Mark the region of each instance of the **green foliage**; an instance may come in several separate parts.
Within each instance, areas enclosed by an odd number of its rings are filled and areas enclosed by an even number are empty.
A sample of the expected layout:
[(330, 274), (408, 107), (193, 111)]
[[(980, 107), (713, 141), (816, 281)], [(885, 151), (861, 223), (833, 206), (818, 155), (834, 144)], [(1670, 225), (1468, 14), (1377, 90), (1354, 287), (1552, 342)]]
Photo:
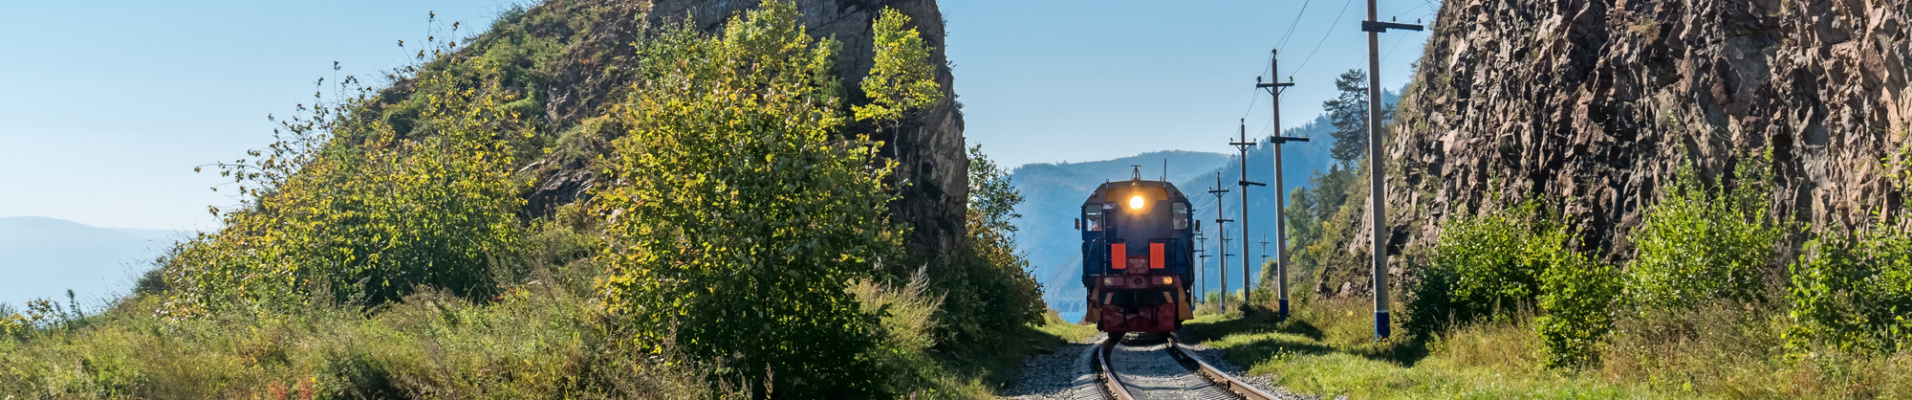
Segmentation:
[(930, 50), (914, 27), (905, 29), (911, 23), (910, 18), (892, 8), (885, 7), (873, 24), (874, 65), (865, 79), (861, 81), (860, 88), (869, 99), (869, 104), (852, 106), (856, 119), (860, 121), (871, 120), (897, 123), (905, 113), (924, 108), (940, 100), (943, 95), (934, 76), (936, 65), (930, 61)]
[(1415, 265), (1414, 275), (1420, 279), (1409, 288), (1413, 295), (1408, 305), (1409, 331), (1418, 334), (1432, 334), (1448, 328), (1452, 324), (1465, 324), (1517, 309), (1536, 306), (1541, 295), (1542, 275), (1552, 268), (1575, 266), (1586, 262), (1585, 257), (1574, 250), (1572, 235), (1565, 224), (1540, 210), (1540, 202), (1528, 201), (1507, 210), (1451, 220), (1443, 228), (1439, 240), (1426, 265)]
[(632, 329), (638, 345), (659, 349), (674, 343), (694, 357), (718, 360), (746, 380), (772, 379), (776, 394), (811, 398), (828, 393), (858, 397), (877, 396), (883, 389), (866, 351), (876, 345), (875, 316), (864, 312), (847, 288), (853, 281), (874, 277), (880, 261), (897, 253), (899, 229), (883, 216), (892, 195), (884, 182), (894, 163), (874, 159), (874, 143), (863, 137), (839, 138), (831, 136), (843, 123), (833, 71), (837, 45), (832, 39), (813, 40), (799, 23), (794, 3), (770, 0), (726, 24), (721, 35), (705, 36), (682, 24), (666, 28), (640, 48), (644, 79), (617, 113), (629, 133), (616, 140), (606, 173), (611, 183), (595, 195), (608, 238), (600, 258), (610, 272), (601, 282), (606, 307)]
[(1623, 289), (1623, 279), (1613, 267), (1573, 254), (1544, 271), (1541, 277), (1540, 309), (1543, 313), (1535, 322), (1550, 367), (1572, 367), (1585, 366), (1595, 362), (1603, 349), (1602, 344), (1614, 328), (1613, 304)]
[[(313, 299), (374, 305), (399, 299), (419, 286), (439, 287), (467, 297), (488, 297), (496, 288), (489, 271), (498, 258), (515, 254), (519, 233), (515, 214), (523, 202), (517, 195), (522, 186), (509, 177), (513, 160), (499, 129), (511, 126), (515, 117), (498, 109), (504, 99), (467, 90), (425, 95), (421, 117), (436, 135), (405, 141), (386, 124), (359, 125), (321, 115), (314, 121), (286, 123), (292, 137), (282, 137), (264, 161), (228, 165), (227, 174), (243, 184), (242, 192), (259, 195), (249, 207), (225, 213), (223, 231), (181, 244), (166, 269), (165, 284), (173, 289), (173, 312), (195, 314), (218, 308), (261, 306), (281, 309)], [(445, 84), (436, 73), (419, 77), (423, 86)], [(348, 116), (349, 104), (332, 111)]]
[(32, 326), (27, 318), (14, 310), (11, 305), (0, 303), (0, 340), (15, 338), (25, 334), (31, 330)]
[[(1313, 188), (1304, 195), (1297, 195), (1289, 205), (1287, 215), (1294, 254), (1290, 259), (1292, 266), (1291, 277), (1299, 282), (1308, 281), (1311, 275), (1318, 273), (1317, 285), (1336, 281), (1349, 276), (1331, 277), (1337, 271), (1359, 271), (1364, 277), (1367, 270), (1359, 268), (1365, 261), (1365, 255), (1349, 253), (1348, 248), (1363, 215), (1368, 188), (1361, 179), (1365, 166), (1352, 169), (1334, 164), (1326, 174), (1317, 173), (1311, 180)], [(1317, 291), (1331, 293), (1337, 288), (1317, 287)]]
[(1809, 351), (1819, 344), (1830, 344), (1843, 349), (1873, 354), (1912, 350), (1912, 231), (1894, 219), (1882, 216), (1866, 233), (1841, 232), (1825, 234), (1807, 244), (1807, 254), (1791, 266), (1791, 283), (1787, 298), (1792, 305), (1791, 316), (1794, 323), (1788, 330), (1789, 347), (1796, 352)]
[(1040, 285), (1029, 272), (1029, 262), (1018, 252), (1014, 236), (1017, 230), (1012, 220), (1020, 217), (1014, 208), (1024, 200), (1011, 183), (1008, 174), (992, 161), (976, 146), (969, 150), (969, 192), (966, 228), (969, 233), (969, 258), (959, 264), (942, 266), (931, 270), (932, 286), (945, 296), (942, 330), (953, 347), (995, 347), (1016, 327), (1042, 321), (1043, 305)]
[(1764, 301), (1762, 280), (1772, 265), (1774, 250), (1787, 229), (1768, 217), (1766, 208), (1771, 176), (1764, 163), (1749, 159), (1739, 165), (1736, 185), (1728, 189), (1724, 179), (1710, 188), (1702, 184), (1691, 168), (1680, 168), (1665, 198), (1647, 209), (1644, 223), (1628, 237), (1638, 251), (1628, 269), (1627, 297), (1632, 306), (1648, 308), (1679, 308), (1714, 300)]

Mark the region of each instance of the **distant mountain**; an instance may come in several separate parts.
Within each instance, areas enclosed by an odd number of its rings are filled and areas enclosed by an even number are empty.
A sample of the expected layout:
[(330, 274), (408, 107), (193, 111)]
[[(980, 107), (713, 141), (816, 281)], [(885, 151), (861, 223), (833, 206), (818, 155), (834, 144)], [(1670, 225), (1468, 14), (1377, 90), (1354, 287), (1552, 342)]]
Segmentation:
[[(1142, 165), (1141, 172), (1146, 179), (1161, 179), (1163, 159), (1168, 161), (1168, 179), (1189, 196), (1208, 238), (1205, 247), (1208, 254), (1215, 254), (1218, 246), (1214, 229), (1216, 198), (1206, 191), (1215, 185), (1217, 172), (1231, 191), (1222, 202), (1227, 219), (1239, 219), (1240, 196), (1236, 193), (1241, 165), (1237, 154), (1178, 151), (1163, 151), (1104, 161), (1054, 164), (1029, 164), (1016, 168), (1011, 174), (1012, 183), (1026, 199), (1019, 208), (1017, 243), (1032, 265), (1034, 277), (1043, 284), (1045, 298), (1074, 300), (1084, 296), (1080, 281), (1080, 240), (1072, 225), (1081, 202), (1099, 185), (1107, 181), (1130, 179), (1134, 165)], [(1283, 144), (1284, 192), (1310, 186), (1310, 178), (1318, 172), (1325, 173), (1335, 162), (1330, 156), (1333, 127), (1325, 114), (1301, 126), (1287, 129), (1283, 136), (1311, 138), (1308, 142)], [(1257, 187), (1249, 191), (1252, 277), (1260, 277), (1261, 239), (1270, 240), (1271, 256), (1276, 209), (1273, 190)], [(1248, 180), (1273, 184), (1273, 149), (1263, 136), (1248, 153)], [(1239, 223), (1229, 223), (1230, 288), (1240, 290), (1240, 243), (1233, 241), (1240, 233)], [(1201, 280), (1214, 292), (1220, 273), (1217, 259), (1209, 258)], [(1398, 99), (1394, 92), (1384, 92), (1384, 101), (1392, 103)]]
[(83, 305), (97, 306), (105, 300), (123, 295), (132, 285), (138, 275), (151, 268), (151, 262), (183, 234), (158, 230), (101, 228), (64, 220), (40, 217), (0, 217), (0, 301), (20, 308), (26, 301), (37, 298), (52, 298), (64, 303), (66, 290), (73, 289)]

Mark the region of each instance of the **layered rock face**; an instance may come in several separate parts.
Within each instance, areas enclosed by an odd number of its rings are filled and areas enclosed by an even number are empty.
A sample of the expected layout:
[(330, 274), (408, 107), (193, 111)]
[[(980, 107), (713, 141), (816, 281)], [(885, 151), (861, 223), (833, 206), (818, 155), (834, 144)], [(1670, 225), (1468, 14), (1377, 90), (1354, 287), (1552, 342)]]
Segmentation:
[[(1586, 247), (1617, 263), (1630, 257), (1627, 233), (1642, 223), (1643, 212), (1659, 198), (1681, 164), (1690, 165), (1709, 183), (1754, 157), (1770, 154), (1775, 178), (1771, 214), (1822, 229), (1850, 229), (1881, 209), (1893, 213), (1904, 191), (1889, 175), (1901, 172), (1912, 116), (1912, 91), (1908, 91), (1912, 52), (1908, 39), (1912, 3), (1901, 0), (1571, 0), (1544, 2), (1509, 0), (1451, 0), (1444, 4), (1409, 92), (1405, 96), (1387, 146), (1387, 221), (1393, 253), (1434, 244), (1444, 221), (1456, 215), (1542, 197), (1560, 201), (1566, 215), (1582, 224)], [(1350, 243), (1350, 251), (1367, 253), (1366, 231)], [(1390, 270), (1398, 276), (1406, 263), (1394, 256)], [(1322, 282), (1322, 289), (1341, 288), (1341, 282)]]
[[(874, 63), (872, 20), (887, 6), (909, 16), (931, 50), (932, 62), (938, 65), (936, 78), (944, 93), (945, 101), (908, 117), (899, 132), (877, 132), (875, 125), (852, 125), (844, 134), (868, 134), (887, 143), (881, 156), (899, 161), (896, 175), (902, 198), (891, 205), (895, 220), (914, 226), (909, 244), (921, 254), (954, 254), (962, 251), (966, 205), (968, 161), (964, 145), (962, 116), (954, 105), (953, 77), (946, 63), (943, 18), (934, 0), (795, 0), (810, 35), (817, 37), (833, 37), (842, 44), (837, 70), (853, 104), (867, 103), (857, 85)], [(603, 14), (602, 21), (643, 21), (602, 23), (583, 33), (585, 45), (571, 47), (563, 56), (562, 64), (583, 66), (558, 73), (548, 91), (547, 117), (561, 125), (574, 125), (601, 113), (605, 106), (623, 100), (623, 91), (634, 79), (635, 49), (631, 47), (645, 28), (689, 18), (692, 25), (709, 32), (721, 31), (725, 19), (758, 5), (759, 1), (659, 0), (654, 1), (598, 0), (589, 10)], [(585, 158), (555, 158), (530, 167), (541, 172), (535, 189), (529, 196), (528, 211), (538, 214), (586, 195), (596, 179)]]

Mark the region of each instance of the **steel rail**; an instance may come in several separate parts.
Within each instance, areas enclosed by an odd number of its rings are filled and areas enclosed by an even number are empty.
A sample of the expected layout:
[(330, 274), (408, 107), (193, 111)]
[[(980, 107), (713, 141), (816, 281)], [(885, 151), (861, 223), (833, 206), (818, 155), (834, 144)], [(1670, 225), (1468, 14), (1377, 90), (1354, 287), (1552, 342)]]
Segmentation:
[(1095, 361), (1091, 366), (1096, 369), (1095, 375), (1101, 389), (1106, 398), (1114, 400), (1135, 400), (1120, 380), (1119, 375), (1115, 373), (1109, 361), (1112, 351), (1121, 341), (1120, 336), (1106, 337), (1103, 342), (1098, 344), (1095, 355)]
[(1278, 400), (1278, 397), (1260, 390), (1225, 373), (1186, 351), (1182, 346), (1176, 335), (1171, 335), (1166, 349), (1171, 356), (1181, 361), (1186, 365), (1192, 365), (1195, 372), (1213, 385), (1248, 400)]

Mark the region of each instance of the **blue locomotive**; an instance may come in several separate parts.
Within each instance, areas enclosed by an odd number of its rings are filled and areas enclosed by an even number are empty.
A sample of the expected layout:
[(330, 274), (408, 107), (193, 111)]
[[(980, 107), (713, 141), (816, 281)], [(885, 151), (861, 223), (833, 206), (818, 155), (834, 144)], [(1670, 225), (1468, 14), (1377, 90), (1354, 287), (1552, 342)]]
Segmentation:
[(1083, 283), (1087, 290), (1087, 320), (1095, 322), (1100, 330), (1114, 334), (1129, 332), (1170, 332), (1178, 329), (1183, 321), (1192, 318), (1191, 287), (1195, 265), (1193, 240), (1196, 221), (1192, 219), (1191, 202), (1175, 186), (1167, 182), (1140, 179), (1139, 172), (1129, 181), (1108, 182), (1099, 186), (1083, 204), (1076, 226), (1082, 236)]

